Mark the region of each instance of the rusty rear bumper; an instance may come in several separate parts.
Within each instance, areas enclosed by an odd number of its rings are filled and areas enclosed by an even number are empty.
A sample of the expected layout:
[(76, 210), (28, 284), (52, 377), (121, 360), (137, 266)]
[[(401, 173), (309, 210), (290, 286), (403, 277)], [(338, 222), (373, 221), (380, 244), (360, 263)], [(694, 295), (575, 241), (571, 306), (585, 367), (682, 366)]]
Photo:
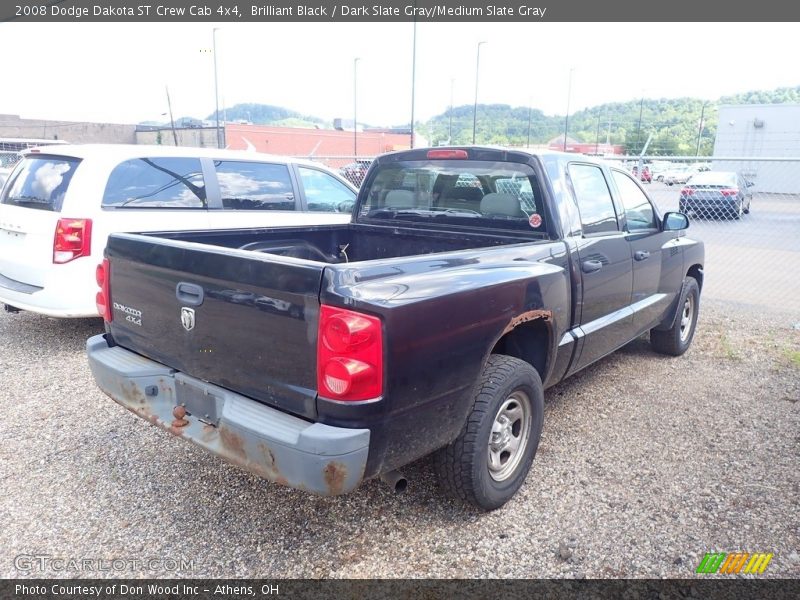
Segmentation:
[[(349, 493), (361, 483), (368, 454), (370, 433), (369, 429), (346, 429), (302, 420), (230, 391), (190, 377), (120, 347), (111, 347), (100, 334), (87, 340), (87, 353), (91, 370), (98, 386), (111, 398), (137, 415), (181, 438), (185, 439), (230, 462), (273, 482), (327, 496)], [(203, 412), (212, 413), (210, 418), (203, 414), (184, 414), (181, 408), (174, 414), (177, 404), (177, 386), (189, 386), (209, 399)]]

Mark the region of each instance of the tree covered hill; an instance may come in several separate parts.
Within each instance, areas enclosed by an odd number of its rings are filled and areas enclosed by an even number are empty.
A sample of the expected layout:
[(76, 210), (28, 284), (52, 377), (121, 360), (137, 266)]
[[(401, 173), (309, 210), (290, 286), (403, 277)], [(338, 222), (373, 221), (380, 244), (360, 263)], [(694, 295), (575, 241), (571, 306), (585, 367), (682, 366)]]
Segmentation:
[[(708, 101), (696, 98), (658, 99), (647, 98), (625, 102), (609, 103), (577, 111), (569, 115), (568, 136), (581, 142), (623, 144), (628, 154), (638, 154), (652, 133), (647, 153), (657, 155), (692, 155), (696, 152), (702, 114), (703, 125), (700, 140), (700, 155), (711, 155), (716, 132), (719, 106), (727, 104), (759, 104), (800, 103), (800, 86), (764, 91), (752, 91)], [(478, 104), (476, 142), (483, 144), (522, 146), (529, 144), (544, 144), (564, 133), (565, 119), (564, 115), (547, 115), (535, 108), (510, 106), (505, 104)], [(425, 122), (416, 123), (418, 130), (433, 146), (442, 143), (472, 144), (473, 126), (473, 105), (455, 106)], [(244, 103), (225, 108), (224, 117), (229, 121), (244, 120), (254, 124), (330, 128), (332, 122), (281, 107), (255, 103)], [(216, 115), (212, 113), (207, 119), (213, 121)]]
[[(704, 124), (700, 141), (700, 154), (711, 154), (717, 125), (718, 106), (728, 104), (751, 104), (800, 103), (800, 86), (791, 88), (780, 88), (770, 91), (753, 91), (708, 101), (689, 97), (674, 99), (643, 99), (619, 103), (610, 103), (584, 109), (569, 115), (568, 136), (583, 142), (607, 142), (625, 145), (628, 153), (637, 155), (652, 133), (648, 154), (675, 155), (690, 155), (696, 152), (702, 114)], [(531, 144), (543, 144), (564, 133), (565, 119), (563, 115), (549, 116), (536, 109), (496, 105), (478, 105), (476, 142), (503, 145), (527, 145), (529, 138)], [(473, 105), (453, 107), (452, 118), (449, 110), (421, 125), (423, 132), (433, 144), (447, 141), (452, 130), (452, 144), (472, 143)]]

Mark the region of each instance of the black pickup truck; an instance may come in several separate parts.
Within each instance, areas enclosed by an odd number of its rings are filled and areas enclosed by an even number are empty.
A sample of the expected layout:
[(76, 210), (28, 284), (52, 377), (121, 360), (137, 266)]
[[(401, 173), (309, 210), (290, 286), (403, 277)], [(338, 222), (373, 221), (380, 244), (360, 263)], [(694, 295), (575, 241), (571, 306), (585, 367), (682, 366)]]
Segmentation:
[(523, 483), (536, 452), (543, 422), (543, 390), (647, 332), (655, 351), (679, 356), (690, 346), (697, 321), (704, 260), (703, 244), (684, 235), (689, 221), (681, 213), (660, 213), (630, 174), (584, 156), (469, 147), (409, 150), (380, 156), (370, 168), (357, 199), (351, 224), (294, 228), (112, 235), (98, 271), (98, 309), (105, 319), (106, 333), (87, 340), (89, 363), (99, 387), (115, 401), (154, 424), (268, 480), (326, 496), (350, 492), (364, 479), (380, 477), (401, 490), (406, 483), (397, 470), (430, 452), (444, 488), (487, 511), (505, 504)]

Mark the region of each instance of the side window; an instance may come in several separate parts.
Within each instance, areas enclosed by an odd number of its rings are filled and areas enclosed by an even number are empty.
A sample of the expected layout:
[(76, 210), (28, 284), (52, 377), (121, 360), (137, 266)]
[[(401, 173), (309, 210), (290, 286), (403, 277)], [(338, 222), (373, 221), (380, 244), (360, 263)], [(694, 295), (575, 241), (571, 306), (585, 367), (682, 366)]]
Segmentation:
[(244, 210), (267, 210), (290, 211), (295, 210), (294, 192), (287, 165), (256, 162), (214, 160), (224, 209)]
[(646, 196), (638, 186), (627, 174), (617, 171), (612, 171), (613, 177), (621, 196), (622, 202), (625, 212), (628, 230), (631, 231), (656, 228), (655, 214), (651, 204)]
[(612, 199), (606, 180), (601, 169), (593, 165), (577, 164), (570, 164), (569, 173), (581, 217), (584, 234), (592, 234), (608, 232), (614, 232), (619, 230)]
[(126, 161), (114, 168), (109, 177), (102, 201), (103, 207), (158, 208), (206, 208), (206, 193), (200, 160), (196, 158), (168, 158), (139, 158)]
[(298, 169), (305, 194), (307, 205), (309, 211), (331, 212), (350, 212), (354, 206), (356, 193), (327, 173), (312, 168), (300, 167)]

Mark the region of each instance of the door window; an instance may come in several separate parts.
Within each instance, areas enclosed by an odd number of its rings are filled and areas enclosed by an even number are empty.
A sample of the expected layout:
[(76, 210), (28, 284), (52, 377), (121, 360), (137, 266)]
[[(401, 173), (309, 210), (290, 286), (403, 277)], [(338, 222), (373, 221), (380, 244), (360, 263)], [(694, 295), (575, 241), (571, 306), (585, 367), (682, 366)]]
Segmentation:
[(166, 157), (168, 158), (139, 158), (126, 161), (115, 167), (108, 179), (102, 202), (103, 207), (154, 208), (206, 208), (206, 194), (200, 161), (196, 158)]
[(656, 228), (655, 215), (652, 205), (646, 196), (634, 181), (627, 174), (617, 171), (611, 171), (619, 192), (625, 212), (628, 230), (631, 231)]
[(305, 194), (308, 211), (333, 212), (350, 212), (354, 206), (356, 195), (352, 190), (329, 174), (319, 170), (300, 166), (298, 170)]
[(259, 210), (292, 211), (296, 209), (293, 187), (287, 166), (282, 164), (240, 161), (226, 161), (214, 160), (224, 209), (242, 210)]
[(573, 164), (569, 166), (569, 173), (581, 217), (584, 235), (601, 233), (614, 232), (619, 230), (612, 198), (605, 178), (601, 169), (595, 165)]

